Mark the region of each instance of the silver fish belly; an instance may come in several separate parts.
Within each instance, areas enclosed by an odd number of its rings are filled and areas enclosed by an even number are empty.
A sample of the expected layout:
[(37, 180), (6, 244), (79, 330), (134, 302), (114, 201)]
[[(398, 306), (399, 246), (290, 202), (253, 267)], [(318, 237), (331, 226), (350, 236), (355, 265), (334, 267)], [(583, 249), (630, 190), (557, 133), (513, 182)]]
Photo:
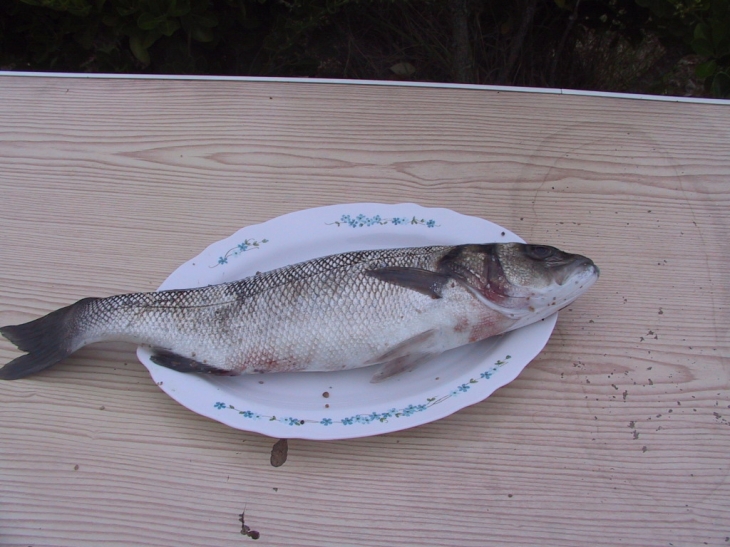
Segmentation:
[(26, 353), (0, 369), (0, 379), (17, 379), (47, 368), (87, 344), (113, 339), (152, 346), (154, 363), (184, 372), (232, 374), (341, 370), (380, 364), (374, 382), (410, 369), (422, 361), (447, 350), (522, 326), (556, 312), (589, 287), (598, 276), (598, 269), (588, 258), (564, 253), (550, 247), (515, 244), (441, 246), (349, 252), (303, 262), (230, 283), (201, 288), (120, 295), (106, 298), (85, 299), (27, 324), (0, 328), (1, 333)]

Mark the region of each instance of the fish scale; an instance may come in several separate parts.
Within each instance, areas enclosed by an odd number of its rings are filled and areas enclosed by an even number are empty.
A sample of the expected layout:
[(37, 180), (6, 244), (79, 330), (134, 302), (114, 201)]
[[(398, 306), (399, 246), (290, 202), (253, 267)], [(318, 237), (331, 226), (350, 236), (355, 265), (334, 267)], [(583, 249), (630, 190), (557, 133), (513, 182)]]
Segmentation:
[[(382, 344), (383, 333), (389, 329), (395, 316), (403, 317), (406, 300), (398, 297), (398, 292), (411, 292), (401, 287), (383, 283), (362, 273), (367, 270), (385, 263), (409, 264), (427, 268), (433, 260), (434, 248), (397, 256), (395, 261), (390, 251), (358, 253), (315, 261), (298, 271), (273, 272), (274, 282), (266, 285), (278, 285), (276, 278), (282, 277), (294, 284), (282, 294), (266, 291), (255, 295), (262, 300), (261, 306), (269, 311), (264, 317), (264, 336), (251, 337), (258, 343), (240, 360), (247, 362), (261, 362), (273, 354), (277, 355), (277, 364), (271, 364), (269, 369), (256, 369), (268, 371), (283, 363), (297, 362), (299, 367), (314, 366), (326, 370), (349, 366), (353, 358)], [(368, 300), (381, 302), (376, 322), (368, 311), (368, 302), (363, 302), (361, 295), (368, 295)], [(241, 345), (247, 346), (245, 333)]]

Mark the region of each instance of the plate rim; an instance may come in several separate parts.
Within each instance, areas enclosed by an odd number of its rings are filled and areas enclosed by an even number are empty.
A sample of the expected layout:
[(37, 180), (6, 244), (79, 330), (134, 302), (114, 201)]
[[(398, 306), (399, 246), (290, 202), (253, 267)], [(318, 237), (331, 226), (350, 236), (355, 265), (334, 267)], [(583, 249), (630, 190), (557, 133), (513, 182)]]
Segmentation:
[[(510, 352), (499, 358), (477, 376), (457, 386), (440, 400), (432, 399), (425, 403), (412, 403), (399, 409), (394, 407), (355, 416), (346, 424), (343, 419), (335, 422), (326, 418), (320, 420), (318, 428), (302, 427), (314, 423), (307, 419), (297, 423), (297, 419), (240, 410), (230, 403), (219, 401), (204, 407), (179, 390), (179, 383), (198, 384), (206, 378), (174, 372), (149, 361), (149, 349), (139, 346), (136, 355), (148, 370), (156, 384), (171, 397), (189, 410), (239, 430), (254, 432), (275, 438), (298, 438), (316, 440), (332, 440), (356, 438), (391, 433), (439, 420), (488, 398), (498, 389), (514, 380), (522, 371), (544, 348), (552, 334), (557, 318), (557, 312), (539, 322), (500, 336), (495, 345), (500, 345), (514, 333), (536, 330), (539, 338), (534, 344), (519, 349), (519, 363), (515, 365)], [(364, 202), (336, 204), (293, 211), (266, 221), (243, 227), (227, 237), (212, 243), (194, 257), (182, 264), (169, 275), (157, 290), (182, 287), (174, 285), (198, 262), (218, 255), (218, 266), (226, 266), (231, 256), (220, 251), (252, 231), (261, 231), (300, 218), (305, 220), (314, 215), (336, 213), (335, 221), (329, 224), (347, 225), (357, 228), (386, 224), (397, 225), (407, 217), (373, 215), (367, 217), (361, 213), (355, 218), (342, 211), (370, 211), (374, 210), (409, 211), (408, 222), (425, 229), (440, 227), (434, 219), (446, 216), (487, 226), (501, 234), (502, 241), (524, 241), (519, 236), (491, 221), (479, 217), (466, 215), (444, 208), (431, 208), (408, 202), (393, 204)], [(268, 244), (265, 238), (245, 237), (236, 255), (236, 245), (230, 247), (236, 258), (241, 254)], [(441, 405), (447, 399), (458, 398), (460, 402)], [(476, 390), (470, 389), (482, 381), (491, 379)], [(343, 374), (342, 372), (308, 374)], [(369, 427), (375, 423), (381, 427)]]

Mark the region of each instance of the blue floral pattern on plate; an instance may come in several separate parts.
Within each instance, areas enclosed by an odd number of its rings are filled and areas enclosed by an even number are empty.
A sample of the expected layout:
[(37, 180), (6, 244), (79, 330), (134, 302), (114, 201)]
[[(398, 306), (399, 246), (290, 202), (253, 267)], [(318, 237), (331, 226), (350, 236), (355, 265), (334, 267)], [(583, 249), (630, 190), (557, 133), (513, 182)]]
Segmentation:
[(235, 247), (231, 248), (223, 255), (219, 257), (216, 264), (209, 267), (214, 268), (228, 263), (229, 259), (238, 256), (243, 253), (248, 251), (258, 249), (260, 245), (268, 243), (269, 239), (263, 239), (260, 241), (253, 239), (246, 239)]
[(420, 225), (432, 228), (439, 226), (434, 219), (427, 220), (423, 218), (420, 219), (415, 216), (411, 218), (401, 217), (384, 218), (379, 215), (368, 217), (363, 214), (359, 214), (354, 217), (348, 214), (344, 214), (336, 221), (325, 223), (326, 225), (347, 226), (355, 228), (392, 224), (393, 225)]
[(357, 424), (365, 425), (377, 422), (386, 422), (390, 419), (408, 417), (423, 411), (448, 399), (466, 393), (473, 385), (485, 380), (491, 379), (495, 373), (511, 359), (511, 355), (506, 355), (504, 359), (497, 360), (493, 366), (480, 374), (478, 378), (472, 378), (468, 381), (457, 386), (446, 395), (427, 398), (425, 402), (418, 404), (410, 404), (401, 409), (393, 408), (383, 412), (374, 412), (366, 414), (359, 414), (339, 419), (327, 418), (317, 419), (300, 419), (295, 417), (267, 416), (248, 410), (240, 410), (232, 405), (219, 401), (212, 405), (219, 410), (234, 410), (245, 419), (276, 421), (291, 426), (301, 426), (307, 424), (314, 424), (324, 426), (339, 424), (346, 426)]

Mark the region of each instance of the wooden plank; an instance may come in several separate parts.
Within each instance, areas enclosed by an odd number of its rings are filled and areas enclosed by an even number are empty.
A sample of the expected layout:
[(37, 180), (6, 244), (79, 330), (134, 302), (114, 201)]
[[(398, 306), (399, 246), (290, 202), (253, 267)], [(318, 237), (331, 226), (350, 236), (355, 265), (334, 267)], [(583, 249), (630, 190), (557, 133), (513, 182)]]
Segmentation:
[[(293, 83), (76, 79), (1, 77), (0, 88), (0, 325), (22, 322), (83, 297), (154, 289), (179, 264), (241, 227), (303, 208), (347, 202), (415, 202), (490, 219), (529, 239), (589, 255), (601, 266), (601, 281), (561, 315), (548, 347), (517, 379), (485, 401), (432, 424), (383, 436), (335, 442), (290, 441), (289, 460), (280, 469), (269, 466), (272, 439), (232, 429), (187, 411), (160, 391), (126, 344), (106, 344), (85, 348), (61, 366), (28, 380), (0, 383), (0, 545), (75, 546), (109, 545), (204, 546), (242, 545), (238, 515), (246, 507), (246, 523), (262, 534), (257, 544), (299, 546), (387, 545), (500, 546), (504, 545), (653, 546), (726, 545), (729, 540), (730, 358), (730, 242), (730, 111), (727, 106), (472, 90)], [(8, 341), (0, 341), (0, 363), (19, 355)]]

